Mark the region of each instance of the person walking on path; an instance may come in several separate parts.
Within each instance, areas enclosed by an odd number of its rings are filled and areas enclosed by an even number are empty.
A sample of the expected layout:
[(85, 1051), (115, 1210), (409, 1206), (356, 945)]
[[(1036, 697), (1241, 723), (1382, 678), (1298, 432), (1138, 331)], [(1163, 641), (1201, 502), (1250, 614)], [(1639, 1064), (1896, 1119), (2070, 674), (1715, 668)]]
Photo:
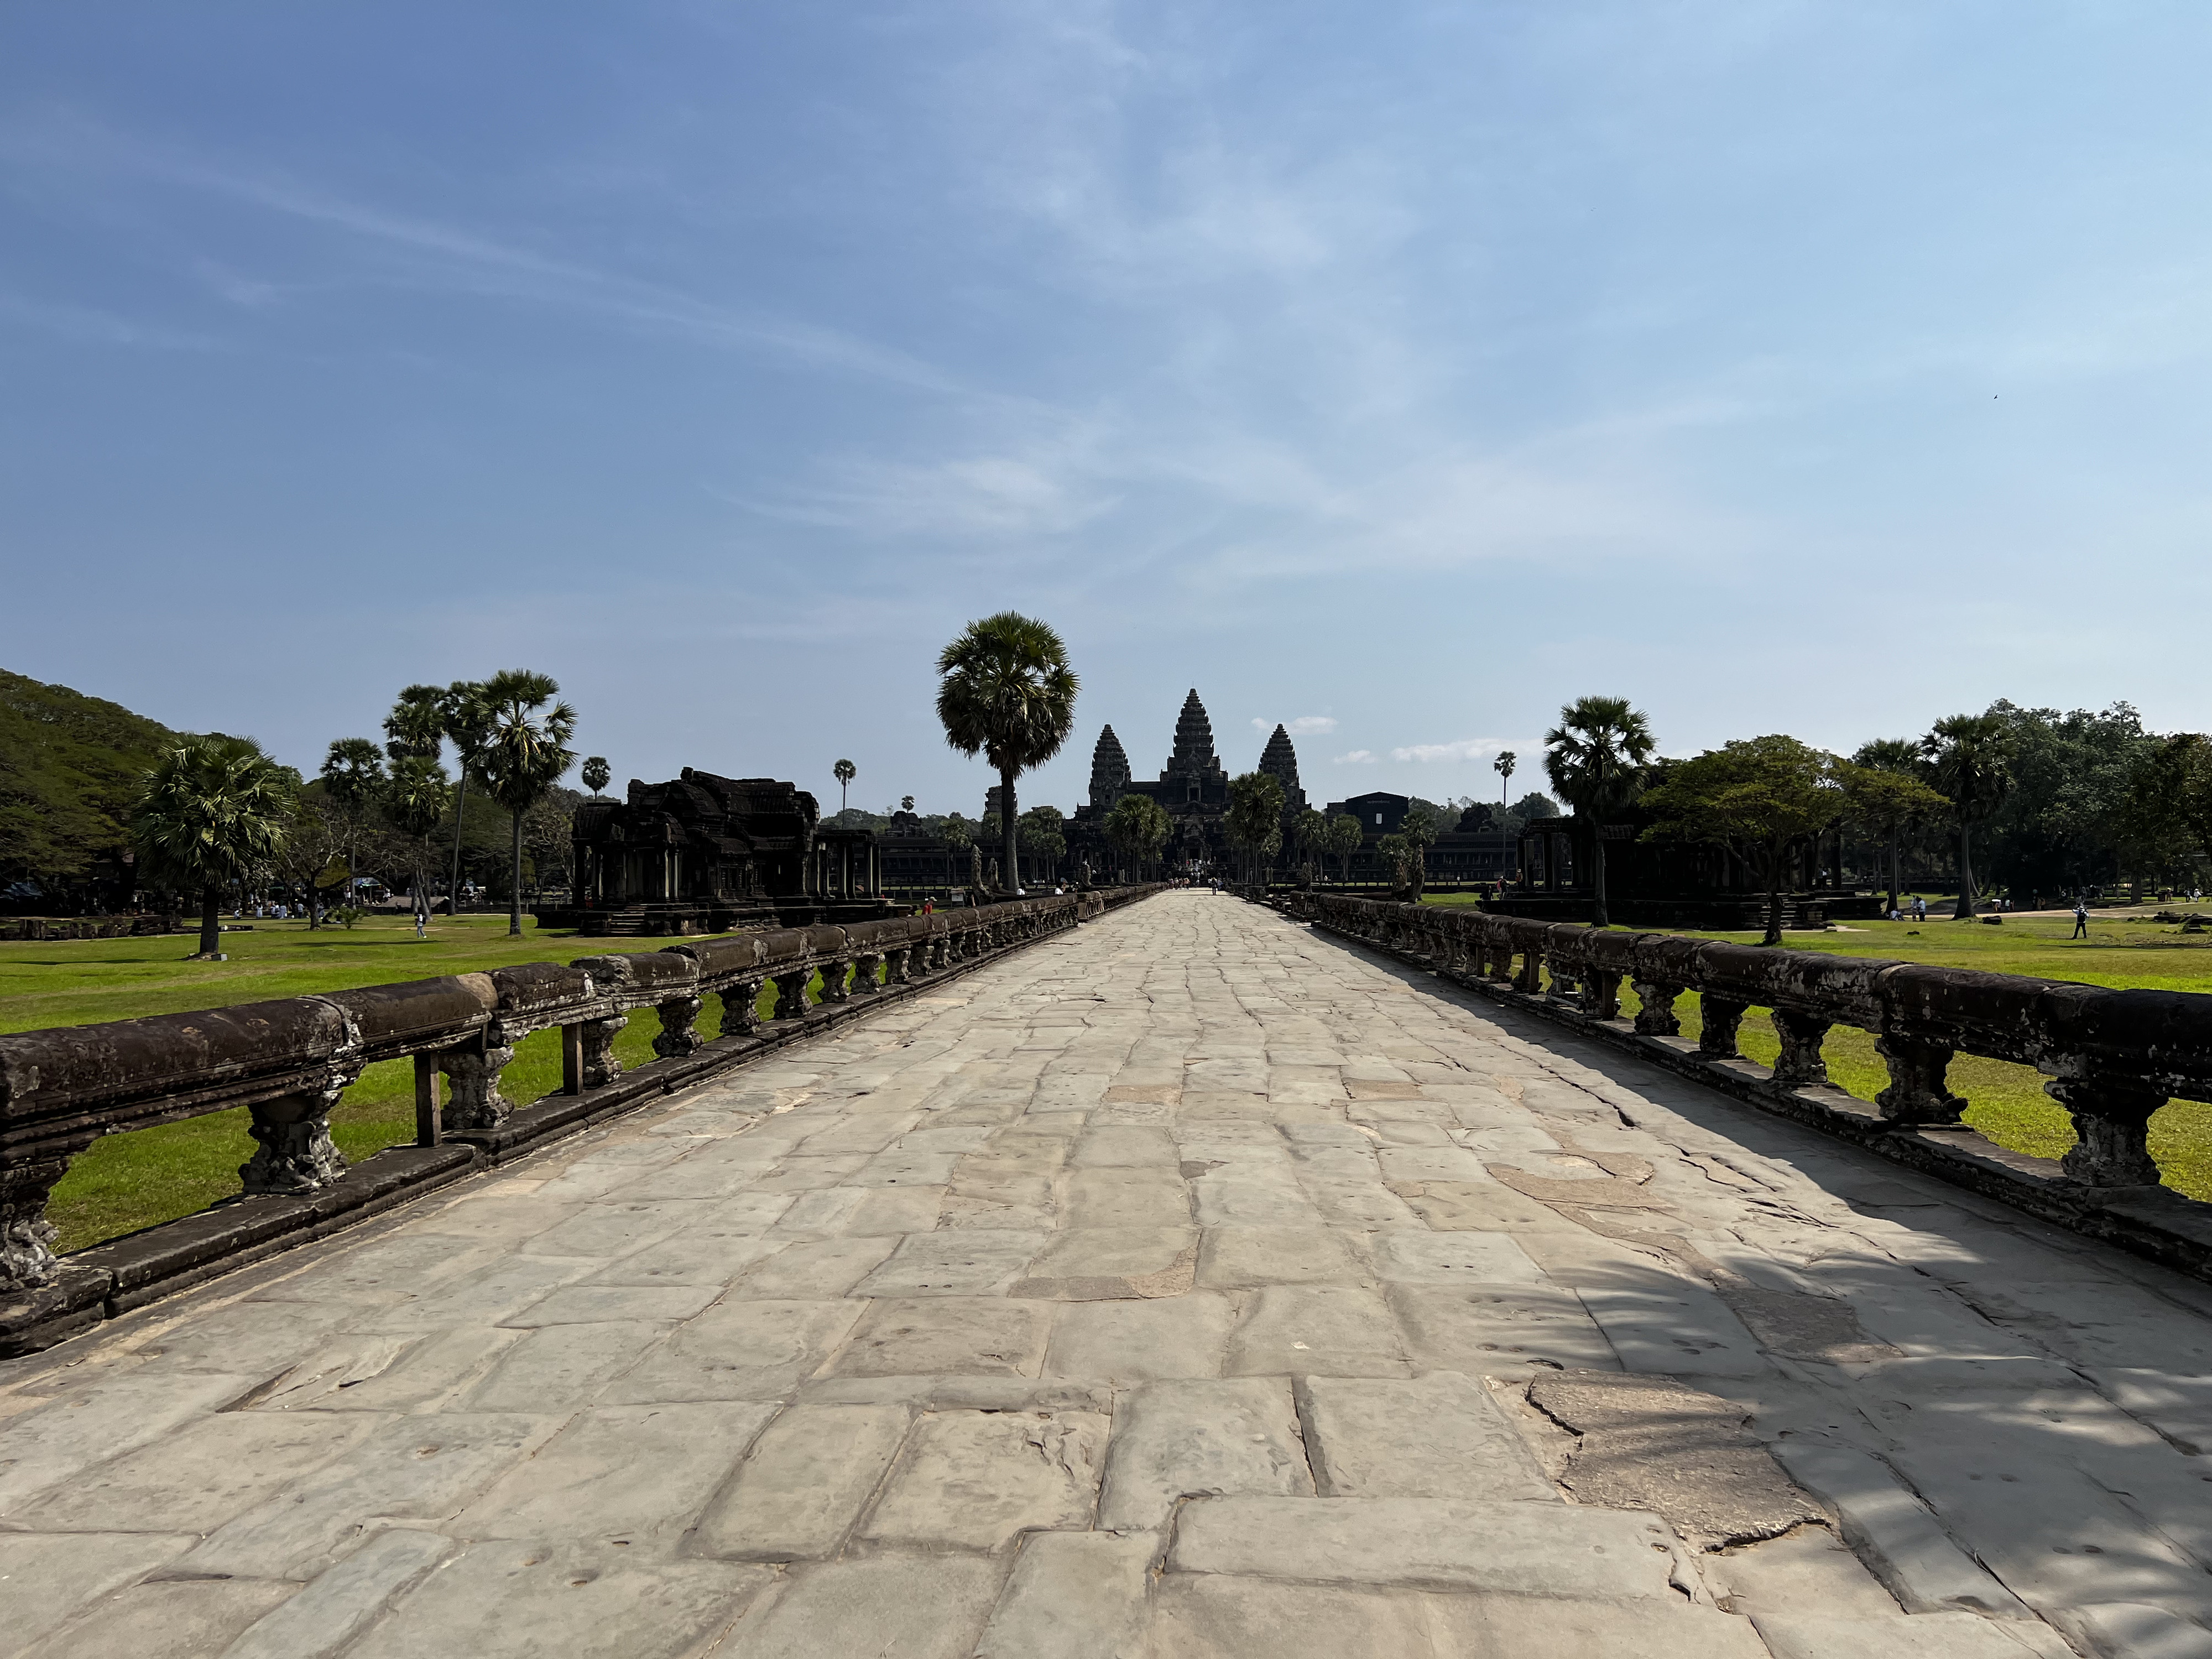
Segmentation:
[(2080, 939), (2087, 937), (2088, 912), (2085, 900), (2078, 896), (2074, 908), (2075, 929), (2070, 938)]
[(1913, 919), (1919, 921), (1924, 921), (1926, 918), (1926, 902), (1924, 896), (1915, 895), (1913, 901)]

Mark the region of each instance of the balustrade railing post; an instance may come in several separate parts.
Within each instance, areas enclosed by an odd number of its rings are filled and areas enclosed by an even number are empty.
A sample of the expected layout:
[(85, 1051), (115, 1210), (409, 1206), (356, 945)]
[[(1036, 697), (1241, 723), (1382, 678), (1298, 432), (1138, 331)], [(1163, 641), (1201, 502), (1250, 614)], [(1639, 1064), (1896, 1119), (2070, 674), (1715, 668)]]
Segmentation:
[(1955, 1051), (1947, 1045), (1892, 1034), (1877, 1035), (1875, 1046), (1886, 1064), (1891, 1084), (1876, 1095), (1875, 1103), (1886, 1120), (1900, 1124), (1947, 1125), (1958, 1123), (1969, 1102), (1948, 1091), (1945, 1073)]
[(776, 975), (772, 977), (778, 992), (773, 1015), (777, 1021), (800, 1018), (806, 1011), (805, 991), (812, 973), (811, 967)]
[(1738, 1038), (1740, 1024), (1749, 1005), (1704, 992), (1699, 997), (1701, 1028), (1697, 1053), (1700, 1059), (1720, 1060), (1740, 1058)]
[(447, 1100), (442, 1115), (447, 1134), (495, 1130), (503, 1124), (513, 1109), (499, 1091), (501, 1074), (513, 1058), (514, 1049), (500, 1026), (487, 1027), (475, 1040), (439, 1052), (435, 1057), (439, 1069), (447, 1079)]
[(629, 1024), (626, 1016), (617, 1016), (583, 1022), (580, 1027), (582, 1054), (582, 1079), (586, 1090), (605, 1086), (622, 1075), (624, 1067), (613, 1051), (617, 1036)]
[(1639, 1035), (1673, 1036), (1680, 1035), (1680, 1023), (1674, 1006), (1686, 988), (1679, 984), (1639, 980), (1632, 982), (1640, 1006), (1634, 1020), (1634, 1030)]
[(761, 1022), (757, 1004), (764, 981), (763, 976), (756, 976), (729, 984), (719, 994), (722, 1010), (721, 1032), (724, 1036), (749, 1035), (757, 1030)]
[(1777, 1008), (1771, 1016), (1779, 1040), (1780, 1049), (1771, 1079), (1778, 1085), (1793, 1088), (1822, 1086), (1829, 1081), (1822, 1051), (1823, 1040), (1832, 1022), (1813, 1015)]
[(319, 1191), (343, 1176), (347, 1164), (329, 1133), (328, 1113), (358, 1073), (358, 1067), (332, 1072), (318, 1087), (252, 1103), (248, 1132), (257, 1145), (253, 1155), (240, 1170), (242, 1190), (247, 1195), (292, 1195)]
[(662, 1028), (653, 1042), (653, 1049), (658, 1059), (684, 1058), (703, 1046), (706, 1040), (696, 1030), (696, 1021), (703, 1006), (703, 1000), (696, 994), (668, 1000), (656, 1005)]
[(848, 979), (853, 965), (849, 960), (839, 959), (821, 964), (823, 985), (820, 995), (823, 1002), (839, 1003), (846, 1001), (849, 995)]
[(437, 1060), (434, 1053), (422, 1052), (413, 1056), (416, 1136), (416, 1146), (434, 1146), (443, 1143), (443, 1127), (440, 1118)]
[(2060, 1161), (2064, 1174), (2087, 1185), (2102, 1188), (2159, 1185), (2161, 1175), (2146, 1145), (2148, 1118), (2165, 1103), (2167, 1097), (2151, 1085), (2132, 1079), (2059, 1079), (2045, 1081), (2045, 1091), (2069, 1113), (2079, 1139)]
[(1581, 1001), (1583, 1011), (1593, 1019), (1613, 1020), (1619, 1017), (1620, 1010), (1619, 988), (1622, 975), (1619, 971), (1594, 969), (1584, 975)]
[(571, 1097), (585, 1091), (582, 1025), (574, 1023), (561, 1026), (562, 1063), (562, 1093)]
[(1520, 950), (1521, 966), (1512, 982), (1515, 989), (1522, 994), (1534, 996), (1542, 990), (1543, 955), (1542, 947), (1531, 944)]
[(88, 1134), (82, 1145), (74, 1145), (60, 1154), (0, 1166), (0, 1291), (33, 1288), (47, 1284), (58, 1261), (50, 1249), (59, 1231), (45, 1215), (52, 1189), (66, 1172), (71, 1157), (91, 1140)]
[(884, 961), (884, 954), (878, 952), (862, 952), (856, 955), (852, 989), (855, 994), (865, 995), (878, 993), (882, 988), (878, 977)]

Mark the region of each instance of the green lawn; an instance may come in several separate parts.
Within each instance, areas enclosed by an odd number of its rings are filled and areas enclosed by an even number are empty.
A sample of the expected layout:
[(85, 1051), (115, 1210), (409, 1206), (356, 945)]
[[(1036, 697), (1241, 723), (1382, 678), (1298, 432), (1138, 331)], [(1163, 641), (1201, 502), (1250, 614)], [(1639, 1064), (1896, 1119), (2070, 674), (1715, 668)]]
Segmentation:
[[(378, 915), (349, 929), (308, 930), (303, 922), (255, 921), (251, 931), (223, 935), (228, 963), (190, 962), (196, 936), (52, 942), (0, 942), (0, 1032), (79, 1024), (404, 981), (513, 964), (657, 947), (652, 940), (585, 939), (566, 930), (539, 931), (527, 921), (522, 940), (508, 939), (505, 916), (465, 916), (434, 921), (428, 940), (416, 940), (410, 919)], [(252, 1154), (246, 1110), (240, 1109), (104, 1138), (76, 1160), (53, 1194), (48, 1214), (62, 1232), (58, 1248), (69, 1251), (195, 1212), (240, 1191), (239, 1169)], [(412, 1060), (369, 1066), (331, 1114), (333, 1137), (349, 1160), (415, 1138)], [(547, 1030), (524, 1039), (502, 1078), (502, 1093), (520, 1105), (560, 1087), (559, 1032)], [(651, 1008), (632, 1012), (614, 1050), (626, 1066), (649, 1060), (660, 1022)], [(720, 1005), (710, 1001), (697, 1025), (704, 1036), (719, 1036)], [(762, 1012), (769, 1012), (775, 991), (763, 988)]]
[[(2212, 991), (2212, 933), (2184, 936), (2178, 926), (2150, 921), (2151, 905), (2136, 913), (2093, 913), (2087, 939), (2071, 939), (2072, 917), (2010, 916), (2000, 926), (1948, 920), (1936, 917), (1939, 896), (1930, 894), (1927, 922), (1854, 921), (1833, 931), (1785, 933), (1784, 948), (1902, 960), (2126, 988)], [(2030, 1155), (2056, 1158), (2076, 1139), (2067, 1115), (2042, 1091), (2042, 1077), (2028, 1067), (1961, 1054), (1948, 1071), (1952, 1091), (1972, 1102), (1966, 1120), (1997, 1144)], [(2160, 1110), (2150, 1124), (2150, 1146), (2167, 1185), (2196, 1198), (2212, 1200), (2212, 1104), (2177, 1101)], [(1867, 1032), (1839, 1026), (1829, 1032), (1822, 1050), (1832, 1082), (1868, 1101), (1887, 1085), (1887, 1072)], [(1746, 1056), (1771, 1066), (1780, 1045), (1765, 1010), (1746, 1016), (1738, 1043)], [(1686, 1036), (1698, 1035), (1698, 999), (1686, 995), (1676, 1004)], [(1707, 933), (1698, 936), (1756, 945), (1762, 935), (1753, 933)], [(1625, 1015), (1641, 1006), (1626, 984), (1620, 994)], [(1472, 903), (1476, 896), (1454, 894), (1430, 901), (1443, 904)]]

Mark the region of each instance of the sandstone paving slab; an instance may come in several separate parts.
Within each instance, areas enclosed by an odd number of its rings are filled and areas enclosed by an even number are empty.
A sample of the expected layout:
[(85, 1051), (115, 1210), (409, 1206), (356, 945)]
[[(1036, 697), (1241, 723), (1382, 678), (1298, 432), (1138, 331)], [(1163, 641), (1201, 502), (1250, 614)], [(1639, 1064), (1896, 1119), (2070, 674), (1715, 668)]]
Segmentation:
[(890, 1255), (898, 1241), (890, 1237), (839, 1237), (831, 1239), (792, 1243), (744, 1273), (726, 1293), (731, 1299), (773, 1300), (823, 1299), (843, 1297)]
[(1114, 1300), (1180, 1295), (1190, 1288), (1199, 1237), (1194, 1228), (1066, 1228), (1054, 1234), (1009, 1290), (1009, 1295), (1073, 1300)]
[(904, 1407), (854, 1405), (798, 1405), (786, 1409), (764, 1430), (730, 1480), (706, 1508), (689, 1547), (695, 1553), (736, 1560), (779, 1562), (822, 1559), (836, 1553), (860, 1514), (880, 1485), (907, 1433), (911, 1414)]
[(1544, 1285), (1430, 1287), (1399, 1284), (1387, 1287), (1386, 1298), (1405, 1334), (1409, 1354), (1417, 1369), (1457, 1370), (1474, 1375), (1522, 1375), (1532, 1366), (1569, 1369), (1618, 1369), (1620, 1364), (1607, 1340), (1573, 1292)]
[(191, 1534), (151, 1533), (0, 1533), (0, 1606), (6, 1609), (5, 1632), (0, 1634), (0, 1654), (11, 1655), (76, 1615), (79, 1610), (163, 1567), (198, 1541)]
[(1816, 1609), (1826, 1616), (1855, 1620), (1887, 1620), (1904, 1610), (1853, 1551), (1826, 1527), (1804, 1527), (1775, 1537), (1701, 1557), (1701, 1575), (1718, 1606), (1738, 1614), (1789, 1613)]
[(1479, 1382), (1462, 1374), (1440, 1370), (1411, 1380), (1310, 1376), (1297, 1380), (1296, 1393), (1308, 1456), (1319, 1494), (1327, 1497), (1454, 1498), (1489, 1501), (1555, 1498), (1558, 1495), (1511, 1417)]
[[(303, 1388), (288, 1398), (291, 1407), (323, 1411), (385, 1413), (416, 1413), (434, 1409), (472, 1386), (513, 1347), (532, 1334), (521, 1329), (489, 1326), (407, 1334), (392, 1339), (405, 1344), (381, 1369), (363, 1376), (330, 1371), (317, 1355), (277, 1381), (277, 1389), (295, 1374), (312, 1370), (330, 1386), (317, 1394)], [(275, 1389), (260, 1395), (256, 1407), (285, 1408)]]
[(1751, 1617), (1773, 1659), (2067, 1659), (2072, 1650), (2055, 1632), (2036, 1625), (1984, 1620), (1965, 1612), (1856, 1620), (1811, 1612), (1754, 1613)]
[(951, 1373), (974, 1376), (1035, 1376), (1041, 1366), (1052, 1317), (1051, 1304), (1027, 1299), (926, 1297), (911, 1299), (880, 1299), (866, 1304), (844, 1348), (826, 1371), (838, 1377), (880, 1377)]
[(1556, 1211), (1486, 1176), (1451, 1180), (1391, 1181), (1389, 1188), (1425, 1224), (1433, 1230), (1560, 1233), (1579, 1233), (1579, 1228)]
[(568, 1324), (588, 1324), (617, 1322), (675, 1323), (692, 1317), (720, 1297), (720, 1285), (636, 1285), (586, 1284), (561, 1288), (499, 1322), (524, 1328)]
[(773, 1404), (714, 1401), (608, 1407), (581, 1413), (459, 1516), (452, 1525), (458, 1535), (603, 1542), (635, 1547), (670, 1547), (689, 1527), (777, 1408)]
[(286, 1410), (315, 1407), (331, 1397), (380, 1375), (424, 1340), (422, 1336), (388, 1333), (341, 1333), (327, 1340), (319, 1350), (253, 1394), (246, 1405), (254, 1410)]
[(678, 1329), (600, 1390), (597, 1403), (606, 1405), (684, 1401), (779, 1401), (819, 1367), (861, 1315), (864, 1304), (850, 1301), (725, 1301)]
[(1061, 1309), (1054, 1325), (1042, 1373), (1047, 1376), (1092, 1378), (1123, 1385), (1152, 1381), (1216, 1378), (1221, 1375), (1236, 1310), (1229, 1297), (1201, 1291), (1169, 1298), (1078, 1304)]
[[(534, 1238), (580, 1214), (589, 1200), (586, 1199), (548, 1197), (539, 1189), (517, 1190), (504, 1182), (471, 1194), (409, 1220), (403, 1238), (412, 1245), (434, 1238), (492, 1244), (510, 1248), (519, 1242)], [(445, 1248), (459, 1255), (459, 1243), (450, 1243)]]
[(851, 1290), (854, 1296), (881, 1297), (976, 1297), (1002, 1294), (1026, 1272), (1029, 1263), (1046, 1243), (1045, 1234), (965, 1228), (956, 1231), (908, 1235), (899, 1240), (896, 1250)]
[(0, 1424), (0, 1517), (14, 1519), (33, 1498), (102, 1460), (127, 1454), (247, 1394), (259, 1379), (253, 1376), (204, 1372), (187, 1375), (142, 1374), (112, 1377), (68, 1393)]
[(361, 1331), (424, 1332), (500, 1323), (513, 1317), (556, 1290), (588, 1275), (601, 1265), (600, 1260), (516, 1255), (481, 1272), (447, 1282), (408, 1304), (374, 1309), (348, 1322), (348, 1328)]
[(386, 1611), (397, 1598), (458, 1547), (452, 1540), (436, 1532), (390, 1528), (377, 1534), (247, 1628), (223, 1653), (223, 1659), (321, 1659), (337, 1653)]
[(1207, 1229), (1198, 1261), (1197, 1282), (1212, 1289), (1241, 1289), (1281, 1284), (1354, 1283), (1367, 1276), (1353, 1258), (1342, 1233), (1335, 1228), (1317, 1226), (1222, 1226)]
[(896, 1656), (896, 1659), (970, 1659), (997, 1599), (1005, 1573), (1003, 1561), (979, 1557), (888, 1555), (817, 1565), (795, 1571), (771, 1601), (745, 1617), (714, 1650), (714, 1659), (828, 1659), (828, 1656)]
[[(179, 1374), (198, 1371), (252, 1376), (258, 1382), (277, 1374), (313, 1350), (332, 1331), (350, 1322), (361, 1306), (343, 1302), (241, 1300), (212, 1306), (190, 1302), (151, 1310), (149, 1325), (124, 1339), (133, 1358), (146, 1370)], [(396, 1317), (404, 1310), (395, 1305), (379, 1311)]]
[(1166, 1562), (1170, 1571), (1268, 1577), (1308, 1583), (1484, 1592), (1558, 1598), (1670, 1601), (1680, 1595), (1670, 1582), (1674, 1561), (1672, 1534), (1656, 1516), (1540, 1502), (1486, 1504), (1432, 1498), (1224, 1497), (1196, 1498), (1179, 1510)]
[(1100, 1470), (1109, 1425), (1104, 1416), (1077, 1412), (950, 1412), (925, 1414), (913, 1426), (897, 1469), (860, 1531), (860, 1538), (888, 1548), (1006, 1550), (1024, 1533), (1088, 1527), (1096, 1508)]
[(1406, 1230), (1379, 1233), (1368, 1240), (1367, 1253), (1377, 1278), (1387, 1283), (1437, 1286), (1467, 1285), (1537, 1285), (1543, 1276), (1510, 1233), (1462, 1231), (1442, 1232)]
[(1067, 1176), (1064, 1190), (1065, 1224), (1078, 1227), (1182, 1227), (1193, 1223), (1193, 1207), (1189, 1188), (1175, 1169), (1151, 1170), (1106, 1167), (1073, 1170)]
[(1655, 1605), (1648, 1601), (1561, 1601), (1513, 1595), (1475, 1595), (1431, 1597), (1438, 1652), (1461, 1659), (1526, 1659), (1547, 1653), (1595, 1659), (1768, 1659), (1769, 1650), (1750, 1619), (1702, 1607)]
[(605, 1260), (645, 1246), (704, 1217), (708, 1200), (638, 1198), (589, 1202), (575, 1215), (524, 1241), (520, 1247), (526, 1255)]
[(301, 1579), (313, 1577), (356, 1546), (363, 1533), (395, 1518), (436, 1524), (458, 1513), (475, 1494), (526, 1459), (562, 1425), (560, 1417), (456, 1412), (383, 1421), (341, 1456), (293, 1482), (212, 1532), (180, 1565), (209, 1575)]
[(440, 1281), (490, 1264), (501, 1252), (501, 1245), (478, 1241), (468, 1242), (411, 1228), (340, 1250), (324, 1259), (307, 1262), (254, 1291), (249, 1300), (316, 1303), (343, 1307), (410, 1299)]
[(1647, 1288), (1613, 1287), (1582, 1289), (1580, 1298), (1627, 1370), (1684, 1376), (1751, 1377), (1772, 1370), (1751, 1334), (1717, 1294), (1686, 1284), (1670, 1283)]
[(1170, 1168), (1178, 1163), (1179, 1154), (1176, 1140), (1163, 1128), (1128, 1126), (1109, 1126), (1088, 1128), (1075, 1143), (1069, 1161), (1075, 1168)]
[(947, 1188), (942, 1185), (885, 1185), (863, 1190), (860, 1199), (842, 1222), (839, 1230), (843, 1235), (881, 1237), (932, 1231), (937, 1226)]
[(131, 1659), (202, 1659), (202, 1656), (222, 1653), (233, 1640), (293, 1594), (297, 1586), (262, 1579), (176, 1581), (142, 1583), (100, 1599), (73, 1620), (20, 1650), (20, 1659), (106, 1659), (106, 1656), (130, 1656)]
[(1299, 1182), (1319, 1215), (1332, 1228), (1359, 1231), (1412, 1228), (1424, 1224), (1419, 1213), (1379, 1179), (1349, 1179), (1322, 1177), (1302, 1172)]
[[(2206, 1659), (2212, 1655), (2212, 1636), (2202, 1624), (2182, 1618), (2165, 1607), (2141, 1603), (2106, 1602), (2084, 1604), (2055, 1612), (2052, 1621), (2071, 1634), (2075, 1646), (2100, 1655), (2125, 1656), (2125, 1659)], [(2053, 1659), (2065, 1659), (2066, 1650), (2053, 1641), (2036, 1650)], [(2043, 1633), (2034, 1627), (2012, 1627), (2037, 1637)]]
[(1376, 1292), (1358, 1285), (1274, 1285), (1250, 1292), (1231, 1340), (1225, 1369), (1231, 1376), (1304, 1373), (1364, 1376), (1407, 1376), (1413, 1370), (1401, 1335), (1386, 1303)]
[(1119, 1405), (1103, 1482), (1097, 1524), (1113, 1530), (1150, 1530), (1164, 1525), (1181, 1498), (1228, 1493), (1310, 1494), (1313, 1486), (1287, 1382), (1257, 1377), (1206, 1381), (1163, 1381), (1135, 1388)]
[(607, 1285), (639, 1286), (706, 1286), (720, 1291), (751, 1267), (785, 1249), (785, 1242), (752, 1231), (727, 1231), (711, 1223), (682, 1230), (657, 1243), (623, 1257), (586, 1280), (577, 1290)]
[[(9, 1519), (35, 1529), (210, 1531), (277, 1489), (335, 1458), (376, 1426), (374, 1419), (355, 1414), (235, 1413), (218, 1413), (186, 1423), (154, 1442), (94, 1466), (11, 1513)], [(22, 1427), (11, 1425), (11, 1439)]]
[(1298, 1181), (1288, 1158), (1267, 1163), (1233, 1157), (1233, 1149), (1223, 1148), (1232, 1154), (1211, 1170), (1198, 1167), (1215, 1160), (1187, 1158), (1183, 1168), (1188, 1176), (1194, 1213), (1201, 1224), (1210, 1228), (1228, 1225), (1320, 1225), (1320, 1212)]
[(975, 1651), (974, 1659), (1144, 1659), (1150, 1596), (1150, 1569), (1163, 1545), (1150, 1533), (1040, 1532), (1027, 1535)]
[(669, 1326), (655, 1322), (611, 1321), (594, 1323), (558, 1323), (527, 1331), (457, 1401), (461, 1409), (476, 1412), (567, 1413), (589, 1403), (606, 1383), (635, 1366), (668, 1335)]
[(1439, 1659), (1426, 1601), (1422, 1596), (1245, 1577), (1170, 1575), (1158, 1585), (1152, 1629), (1152, 1653), (1158, 1659), (1342, 1659), (1353, 1654), (1379, 1659)]
[(2130, 1414), (2154, 1427), (2160, 1435), (2195, 1455), (2212, 1454), (2212, 1376), (2180, 1374), (2137, 1366), (2094, 1370), (2090, 1374), (2099, 1389)]
[(729, 1563), (635, 1557), (632, 1552), (598, 1546), (490, 1540), (470, 1544), (399, 1599), (396, 1607), (347, 1650), (347, 1659), (672, 1659), (696, 1652), (739, 1619), (773, 1578), (769, 1569)]

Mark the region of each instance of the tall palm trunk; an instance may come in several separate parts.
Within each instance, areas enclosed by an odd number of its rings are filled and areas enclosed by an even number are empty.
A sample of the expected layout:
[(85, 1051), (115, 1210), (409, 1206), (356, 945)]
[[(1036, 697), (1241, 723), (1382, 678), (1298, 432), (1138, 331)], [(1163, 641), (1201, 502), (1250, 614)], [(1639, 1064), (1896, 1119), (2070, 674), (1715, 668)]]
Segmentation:
[(465, 758), (460, 765), (455, 810), (456, 823), (452, 864), (452, 878), (449, 889), (449, 914), (458, 919), (460, 886), (463, 827), (465, 814), (468, 768)]
[(1894, 910), (1899, 908), (1901, 886), (1899, 828), (1893, 819), (1889, 825), (1888, 844), (1889, 885), (1889, 908)]
[(1018, 860), (1017, 815), (1015, 781), (1017, 773), (1012, 769), (1003, 766), (1000, 769), (1002, 781), (1003, 880), (1006, 891), (1018, 890), (1021, 885)]
[(1767, 906), (1765, 934), (1761, 942), (1765, 946), (1777, 946), (1782, 943), (1780, 896), (1783, 874), (1788, 855), (1787, 843), (1778, 841), (1769, 845), (1765, 860)]
[(1960, 823), (1959, 842), (1959, 874), (1960, 891), (1954, 912), (1954, 919), (1972, 918), (1975, 913), (1973, 899), (1974, 885), (1971, 860), (1969, 825), (1963, 818)]
[(510, 938), (522, 937), (521, 917), (521, 873), (523, 843), (522, 814), (517, 811), (512, 814), (513, 826), (511, 879)]
[(220, 909), (222, 890), (219, 884), (210, 883), (204, 886), (199, 943), (199, 955), (211, 957), (220, 953)]
[(1593, 823), (1592, 867), (1594, 899), (1591, 926), (1602, 928), (1610, 926), (1607, 902), (1605, 850), (1601, 823)]

